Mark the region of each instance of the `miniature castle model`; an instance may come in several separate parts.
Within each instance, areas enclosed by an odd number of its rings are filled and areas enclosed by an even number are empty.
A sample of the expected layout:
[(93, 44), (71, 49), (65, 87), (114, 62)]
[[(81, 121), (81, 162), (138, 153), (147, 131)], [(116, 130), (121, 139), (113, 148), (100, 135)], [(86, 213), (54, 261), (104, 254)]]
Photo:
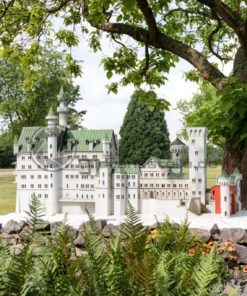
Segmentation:
[[(19, 139), (14, 142), (14, 152), (17, 156), (16, 169), (17, 194), (16, 199), (16, 212), (22, 212), (28, 210), (31, 196), (34, 192), (41, 200), (44, 206), (46, 214), (53, 215), (58, 213), (83, 214), (86, 210), (98, 216), (106, 216), (113, 215), (117, 217), (125, 214), (129, 201), (140, 214), (160, 215), (171, 214), (185, 217), (187, 210), (200, 214), (202, 205), (206, 205), (206, 147), (207, 129), (203, 127), (187, 128), (188, 135), (189, 157), (189, 174), (182, 173), (182, 155), (185, 145), (178, 139), (171, 143), (172, 159), (159, 159), (151, 156), (142, 166), (134, 165), (118, 165), (118, 156), (117, 138), (113, 130), (98, 130), (74, 129), (69, 126), (67, 117), (69, 113), (68, 101), (62, 87), (58, 97), (59, 103), (57, 110), (59, 117), (56, 116), (51, 108), (46, 118), (48, 123), (46, 127), (27, 127), (23, 128)], [(221, 188), (222, 195), (226, 195)]]
[(221, 175), (217, 179), (217, 184), (211, 188), (211, 198), (213, 202), (214, 206), (214, 213), (219, 214), (224, 217), (229, 217), (237, 212), (241, 210), (241, 190), (240, 186), (242, 177), (238, 169), (236, 168), (233, 173), (229, 177), (226, 172), (227, 171), (223, 171)]

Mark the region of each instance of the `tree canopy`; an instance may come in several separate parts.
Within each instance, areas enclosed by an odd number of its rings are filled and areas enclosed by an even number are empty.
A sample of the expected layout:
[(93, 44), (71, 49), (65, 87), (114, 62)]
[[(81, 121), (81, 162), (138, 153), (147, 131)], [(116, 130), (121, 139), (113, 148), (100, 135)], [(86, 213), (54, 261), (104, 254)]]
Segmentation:
[[(152, 108), (151, 110), (144, 104), (140, 102), (141, 94), (140, 90), (133, 95), (130, 102), (120, 131), (119, 156), (120, 163), (125, 164), (137, 164), (141, 165), (151, 156), (162, 158), (167, 158), (170, 154), (170, 145), (169, 136), (166, 123), (164, 111), (157, 108)], [(150, 96), (155, 94), (150, 92)]]
[[(33, 70), (28, 71), (20, 61), (16, 61), (12, 59), (8, 60), (3, 58), (0, 61), (0, 117), (3, 121), (5, 127), (3, 131), (12, 134), (12, 135), (19, 134), (23, 126), (46, 125), (46, 120), (45, 118), (51, 105), (56, 109), (58, 102), (57, 97), (60, 87), (64, 86), (72, 108), (79, 99), (80, 101), (79, 86), (74, 86), (71, 79), (72, 77), (70, 73), (66, 71), (63, 64), (64, 60), (61, 54), (50, 52), (45, 52), (40, 62), (39, 60), (39, 66), (36, 70), (35, 75), (33, 75)], [(74, 124), (80, 120), (85, 111), (77, 112), (72, 109), (72, 120)]]

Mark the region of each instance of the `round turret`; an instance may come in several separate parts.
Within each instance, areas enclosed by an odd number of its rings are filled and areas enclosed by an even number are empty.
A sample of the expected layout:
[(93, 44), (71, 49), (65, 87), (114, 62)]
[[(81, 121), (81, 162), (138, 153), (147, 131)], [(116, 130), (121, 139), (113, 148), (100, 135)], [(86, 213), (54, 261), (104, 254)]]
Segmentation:
[(182, 155), (185, 145), (179, 138), (177, 138), (171, 143), (170, 148), (171, 153), (172, 151), (172, 160), (177, 161), (175, 162), (181, 163), (182, 159)]
[(67, 105), (68, 100), (66, 95), (63, 89), (61, 86), (59, 94), (57, 97), (59, 102), (59, 108), (58, 106), (57, 111), (59, 114), (59, 125), (62, 126), (67, 127), (68, 125), (68, 121), (67, 114), (69, 114), (70, 110), (70, 109)]
[(221, 208), (221, 215), (224, 217), (230, 217), (231, 213), (231, 204), (230, 185), (230, 179), (228, 176), (227, 172), (224, 170), (223, 170), (221, 175), (217, 178), (217, 182), (219, 186), (220, 184), (220, 190)]

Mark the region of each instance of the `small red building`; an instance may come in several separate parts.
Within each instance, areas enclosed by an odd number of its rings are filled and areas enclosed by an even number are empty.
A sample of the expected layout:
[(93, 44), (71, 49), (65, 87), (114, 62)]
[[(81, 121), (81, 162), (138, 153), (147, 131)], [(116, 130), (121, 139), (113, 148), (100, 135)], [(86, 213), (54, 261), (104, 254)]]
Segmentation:
[[(214, 204), (215, 214), (221, 214), (221, 198), (220, 189), (220, 185), (216, 185), (211, 188), (211, 199), (214, 200)], [(236, 199), (236, 185), (230, 185), (231, 209), (231, 215), (232, 215), (236, 214), (237, 210)]]
[(230, 216), (235, 214), (241, 209), (240, 186), (241, 179), (241, 175), (237, 167), (229, 177), (225, 170), (217, 179), (217, 185), (213, 186), (210, 191), (211, 201), (215, 202), (214, 203), (214, 214), (220, 214), (223, 216)]

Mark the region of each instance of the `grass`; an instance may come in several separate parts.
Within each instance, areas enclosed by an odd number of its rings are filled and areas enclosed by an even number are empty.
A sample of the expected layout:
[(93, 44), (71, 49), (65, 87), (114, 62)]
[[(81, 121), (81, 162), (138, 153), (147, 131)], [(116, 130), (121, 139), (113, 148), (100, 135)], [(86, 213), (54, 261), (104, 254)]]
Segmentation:
[[(14, 175), (0, 175), (0, 215), (15, 211), (16, 188), (16, 184), (14, 183), (13, 183), (15, 178)], [(212, 166), (207, 168), (207, 178), (208, 176), (207, 184), (207, 188), (211, 188), (214, 184), (215, 186), (216, 177), (220, 174), (221, 170), (221, 166), (214, 167)], [(4, 172), (13, 171), (13, 169), (0, 169), (0, 172)], [(188, 172), (188, 168), (184, 168), (184, 173)]]
[(6, 214), (15, 211), (16, 189), (16, 184), (14, 183), (15, 177), (14, 175), (0, 175), (0, 214)]
[(1, 167), (0, 172), (10, 172), (14, 171), (14, 168), (2, 168)]

